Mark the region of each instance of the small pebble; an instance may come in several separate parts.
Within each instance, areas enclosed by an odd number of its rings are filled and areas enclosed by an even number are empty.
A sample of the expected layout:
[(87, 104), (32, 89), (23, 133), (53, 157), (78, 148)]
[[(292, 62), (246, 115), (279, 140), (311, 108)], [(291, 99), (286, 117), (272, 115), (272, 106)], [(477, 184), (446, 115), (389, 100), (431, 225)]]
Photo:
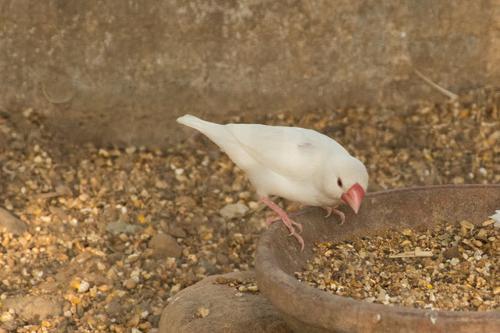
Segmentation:
[(20, 235), (27, 230), (27, 226), (25, 222), (15, 216), (10, 212), (0, 207), (0, 232), (6, 232), (11, 233), (16, 235)]
[(208, 316), (210, 312), (210, 310), (206, 307), (201, 307), (197, 309), (197, 316), (200, 318), (204, 318)]
[(125, 288), (129, 289), (133, 289), (137, 286), (137, 282), (132, 279), (127, 279), (124, 283)]
[(236, 218), (237, 217), (241, 217), (247, 213), (249, 209), (247, 206), (241, 203), (238, 203), (234, 204), (229, 204), (225, 206), (220, 210), (220, 214), (224, 217), (228, 219)]
[(474, 224), (471, 223), (471, 222), (464, 220), (460, 222), (460, 225), (466, 229), (472, 230), (473, 228), (474, 230)]
[(179, 257), (182, 253), (182, 248), (177, 242), (174, 238), (169, 235), (161, 233), (158, 233), (152, 237), (149, 243), (149, 247), (153, 250), (153, 254), (158, 257)]
[(12, 321), (14, 318), (13, 314), (8, 311), (4, 311), (0, 316), (0, 321), (5, 322)]
[(78, 290), (79, 293), (84, 293), (88, 291), (90, 287), (90, 285), (87, 281), (83, 280), (82, 280), (79, 285)]

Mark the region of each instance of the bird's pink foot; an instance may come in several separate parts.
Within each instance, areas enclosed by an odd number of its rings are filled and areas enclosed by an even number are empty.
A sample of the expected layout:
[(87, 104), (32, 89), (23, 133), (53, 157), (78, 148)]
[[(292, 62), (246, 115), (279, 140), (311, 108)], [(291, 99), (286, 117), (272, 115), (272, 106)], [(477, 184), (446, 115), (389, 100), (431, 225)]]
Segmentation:
[[(294, 227), (295, 225), (302, 233), (302, 225), (292, 220), (284, 210), (268, 198), (266, 197), (261, 197), (261, 201), (275, 212), (290, 232), (290, 236), (292, 236), (298, 241), (303, 251), (304, 247), (304, 241), (302, 237), (297, 233)], [(268, 220), (267, 223), (270, 224), (280, 220)]]
[[(269, 217), (266, 221), (267, 224), (270, 225), (276, 222), (282, 221), (282, 219), (281, 217), (275, 218), (277, 217)], [(289, 218), (289, 220), (292, 224), (294, 226), (298, 228), (299, 229), (299, 233), (302, 233), (303, 229), (302, 224), (299, 223)], [(291, 214), (287, 216), (290, 217)]]
[(345, 214), (341, 211), (336, 208), (328, 207), (323, 207), (327, 212), (327, 215), (326, 213), (325, 218), (328, 218), (333, 213), (334, 213), (340, 217), (340, 224), (342, 225), (345, 221)]

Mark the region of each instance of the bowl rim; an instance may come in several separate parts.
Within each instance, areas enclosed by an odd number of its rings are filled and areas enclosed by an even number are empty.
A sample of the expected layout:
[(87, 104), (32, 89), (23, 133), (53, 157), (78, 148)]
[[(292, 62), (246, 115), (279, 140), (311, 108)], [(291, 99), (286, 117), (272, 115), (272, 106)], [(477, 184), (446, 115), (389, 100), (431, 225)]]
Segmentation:
[[(330, 307), (345, 307), (375, 315), (382, 314), (386, 316), (403, 316), (407, 318), (412, 317), (416, 319), (435, 315), (439, 316), (441, 322), (451, 320), (465, 322), (475, 322), (496, 319), (500, 319), (500, 314), (498, 310), (478, 311), (459, 311), (413, 308), (400, 305), (387, 305), (376, 303), (371, 303), (349, 297), (332, 294), (316, 288), (298, 280), (294, 276), (287, 273), (281, 268), (271, 249), (273, 236), (278, 230), (279, 226), (273, 225), (262, 233), (257, 246), (255, 270), (258, 284), (264, 295), (269, 298), (272, 304), (282, 312), (292, 317), (297, 317), (303, 322), (312, 325), (316, 324), (307, 320), (308, 315), (304, 315), (311, 306), (315, 307), (319, 305)], [(458, 185), (448, 184), (446, 185), (420, 186), (400, 188), (367, 193), (367, 197), (380, 197), (400, 192), (419, 191), (426, 191), (440, 189), (451, 189), (455, 190), (477, 188), (500, 189), (500, 184), (462, 184)], [(273, 297), (279, 293), (287, 293), (289, 299), (287, 303), (293, 302), (299, 308), (293, 314), (279, 297)], [(276, 288), (273, 292), (266, 289), (269, 284)], [(311, 209), (307, 208), (301, 211)]]

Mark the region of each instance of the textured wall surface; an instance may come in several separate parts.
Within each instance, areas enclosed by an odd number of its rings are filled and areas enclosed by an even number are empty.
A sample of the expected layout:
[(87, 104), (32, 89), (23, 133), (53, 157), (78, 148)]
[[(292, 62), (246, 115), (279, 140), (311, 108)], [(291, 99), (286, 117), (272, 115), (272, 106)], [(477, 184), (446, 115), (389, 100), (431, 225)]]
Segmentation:
[(500, 82), (500, 0), (440, 0), (373, 1), (365, 0), (282, 0), (185, 0), (151, 1), (145, 0), (61, 1), (0, 0), (0, 111), (16, 115), (29, 107), (43, 114), (49, 128), (72, 141), (92, 140), (98, 143), (126, 143), (163, 145), (180, 137), (183, 132), (173, 121), (177, 115), (189, 112), (220, 120), (227, 114), (242, 112), (273, 112), (284, 109), (301, 112), (332, 106), (359, 104), (387, 104), (400, 105), (422, 99), (443, 99), (412, 72), (416, 68), (443, 86), (455, 92)]

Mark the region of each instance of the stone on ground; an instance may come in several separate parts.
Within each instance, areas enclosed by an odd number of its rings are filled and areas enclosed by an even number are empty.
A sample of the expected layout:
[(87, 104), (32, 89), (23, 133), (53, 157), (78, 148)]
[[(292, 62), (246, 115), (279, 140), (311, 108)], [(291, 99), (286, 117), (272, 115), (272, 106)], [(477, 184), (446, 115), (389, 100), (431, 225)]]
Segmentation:
[(181, 291), (173, 297), (171, 302), (163, 311), (159, 326), (159, 333), (215, 333), (219, 332), (230, 333), (250, 332), (287, 333), (292, 332), (268, 300), (259, 293), (251, 292), (240, 292), (237, 287), (217, 282), (222, 280), (231, 281), (255, 281), (254, 272), (239, 272), (227, 274), (211, 276)]

